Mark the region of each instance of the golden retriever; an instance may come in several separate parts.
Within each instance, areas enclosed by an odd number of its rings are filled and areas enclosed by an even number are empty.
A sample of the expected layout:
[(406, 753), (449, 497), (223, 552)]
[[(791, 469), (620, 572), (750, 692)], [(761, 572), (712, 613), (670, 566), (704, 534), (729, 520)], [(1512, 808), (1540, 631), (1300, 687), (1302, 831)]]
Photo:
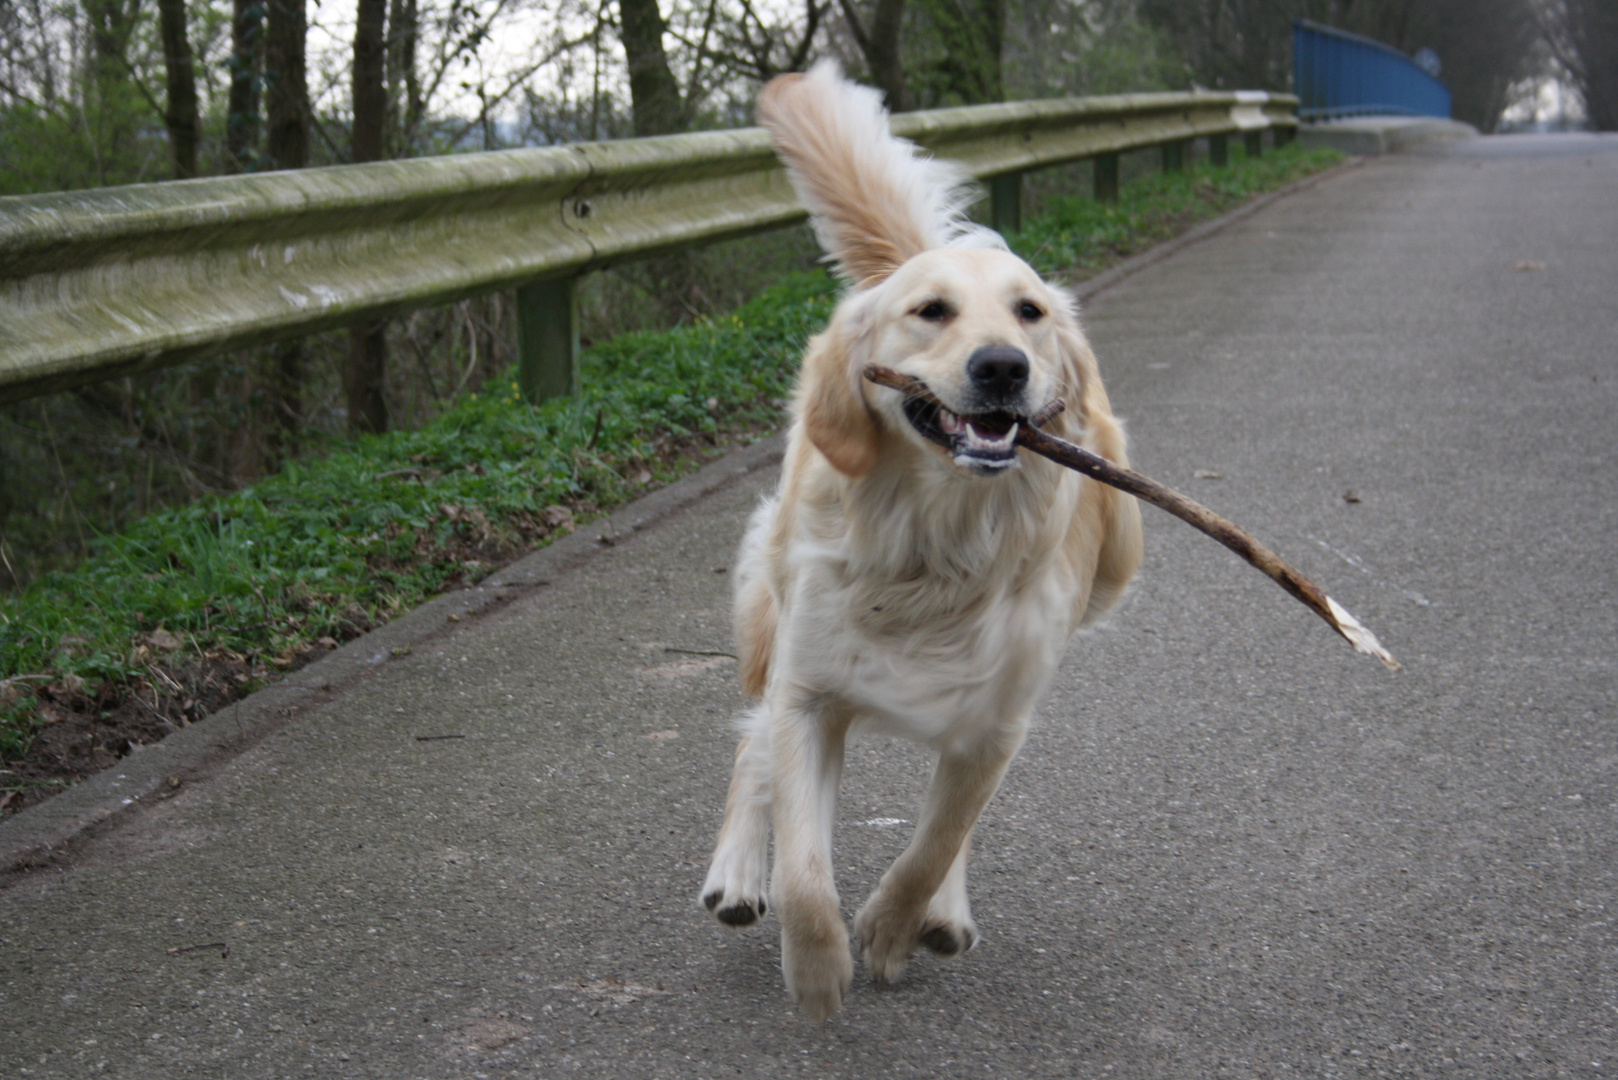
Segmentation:
[[(854, 968), (833, 874), (832, 834), (845, 738), (853, 728), (901, 736), (936, 750), (939, 759), (912, 838), (854, 920), (871, 977), (892, 981), (919, 944), (945, 956), (971, 949), (979, 939), (967, 897), (966, 868), (973, 828), (1020, 743), (1074, 631), (1114, 604), (1140, 563), (1140, 521), (1135, 500), (1014, 447), (1015, 428), (1056, 398), (1067, 406), (1049, 429), (1123, 465), (1126, 449), (1070, 296), (1043, 280), (994, 234), (963, 219), (972, 188), (965, 174), (892, 136), (877, 92), (846, 82), (829, 62), (803, 75), (780, 76), (765, 87), (757, 105), (829, 257), (849, 286), (826, 330), (810, 342), (800, 373), (780, 489), (757, 509), (743, 541), (735, 578), (735, 627), (743, 688), (757, 703), (744, 718), (723, 823), (700, 900), (723, 924), (747, 926), (773, 907), (782, 923), (782, 972), (803, 1013), (820, 1020), (839, 1010)], [(948, 408), (924, 406), (861, 378), (873, 361), (923, 380)], [(776, 848), (772, 878), (768, 861), (772, 818)]]

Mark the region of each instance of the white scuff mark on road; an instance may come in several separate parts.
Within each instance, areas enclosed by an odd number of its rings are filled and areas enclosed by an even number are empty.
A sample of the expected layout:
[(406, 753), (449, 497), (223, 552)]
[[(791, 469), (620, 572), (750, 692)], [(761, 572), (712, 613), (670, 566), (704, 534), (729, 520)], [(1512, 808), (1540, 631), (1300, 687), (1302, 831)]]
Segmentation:
[(1418, 592), (1381, 578), (1359, 557), (1339, 549), (1317, 537), (1308, 537), (1327, 551), (1341, 559), (1370, 578), (1377, 583), (1400, 593), (1419, 605), (1424, 607), (1433, 606), (1433, 602)]

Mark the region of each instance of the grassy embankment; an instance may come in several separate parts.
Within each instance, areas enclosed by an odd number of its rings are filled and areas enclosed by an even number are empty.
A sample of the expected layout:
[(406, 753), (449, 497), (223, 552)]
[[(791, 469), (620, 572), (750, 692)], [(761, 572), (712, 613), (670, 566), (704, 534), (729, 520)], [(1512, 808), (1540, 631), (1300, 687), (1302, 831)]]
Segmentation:
[[(0, 810), (13, 810), (201, 716), (447, 588), (469, 583), (509, 559), (779, 423), (801, 348), (832, 311), (836, 289), (824, 274), (799, 274), (781, 282), (729, 316), (667, 332), (627, 335), (587, 351), (582, 361), (580, 396), (531, 409), (519, 400), (510, 376), (464, 398), (422, 430), (371, 437), (317, 460), (298, 462), (246, 490), (153, 515), (99, 540), (93, 555), (74, 571), (47, 574), (20, 594), (0, 599)], [(1075, 281), (1259, 194), (1335, 163), (1335, 154), (1289, 149), (1249, 161), (1237, 149), (1228, 168), (1200, 167), (1125, 184), (1118, 204), (1059, 196), (1012, 243), (1044, 274)]]

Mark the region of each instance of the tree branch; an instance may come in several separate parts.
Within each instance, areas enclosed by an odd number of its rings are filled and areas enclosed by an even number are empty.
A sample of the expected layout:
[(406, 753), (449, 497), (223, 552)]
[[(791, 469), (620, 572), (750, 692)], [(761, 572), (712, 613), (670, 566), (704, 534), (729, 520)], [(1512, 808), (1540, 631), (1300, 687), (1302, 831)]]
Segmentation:
[(861, 22), (854, 8), (851, 0), (838, 0), (840, 7), (858, 46), (863, 53), (868, 53), (871, 46), (870, 38)]

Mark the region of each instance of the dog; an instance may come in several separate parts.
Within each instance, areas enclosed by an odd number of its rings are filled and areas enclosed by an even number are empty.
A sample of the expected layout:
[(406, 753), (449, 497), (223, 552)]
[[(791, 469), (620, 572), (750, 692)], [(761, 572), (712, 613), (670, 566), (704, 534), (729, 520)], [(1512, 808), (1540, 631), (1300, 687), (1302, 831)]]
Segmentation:
[[(1125, 445), (1069, 294), (1043, 280), (996, 235), (963, 217), (975, 190), (965, 173), (892, 136), (877, 92), (848, 82), (830, 62), (767, 83), (757, 105), (830, 262), (847, 287), (826, 329), (808, 344), (798, 379), (779, 489), (759, 505), (745, 533), (734, 577), (734, 622), (742, 687), (755, 703), (743, 718), (722, 826), (700, 899), (722, 924), (742, 927), (778, 911), (785, 985), (803, 1013), (820, 1021), (839, 1010), (852, 982), (853, 960), (833, 874), (832, 833), (845, 738), (856, 729), (904, 737), (930, 747), (939, 757), (912, 838), (854, 919), (858, 941), (873, 980), (893, 981), (919, 945), (947, 957), (973, 948), (979, 939), (967, 895), (966, 870), (974, 825), (1020, 745), (1074, 630), (1099, 618), (1120, 597), (1141, 561), (1140, 519), (1135, 499), (1014, 447), (1015, 429), (1056, 399), (1066, 408), (1046, 429), (1125, 465)], [(882, 364), (924, 381), (944, 407), (925, 405), (862, 379), (868, 363)], [(776, 862), (768, 865), (772, 823)]]

